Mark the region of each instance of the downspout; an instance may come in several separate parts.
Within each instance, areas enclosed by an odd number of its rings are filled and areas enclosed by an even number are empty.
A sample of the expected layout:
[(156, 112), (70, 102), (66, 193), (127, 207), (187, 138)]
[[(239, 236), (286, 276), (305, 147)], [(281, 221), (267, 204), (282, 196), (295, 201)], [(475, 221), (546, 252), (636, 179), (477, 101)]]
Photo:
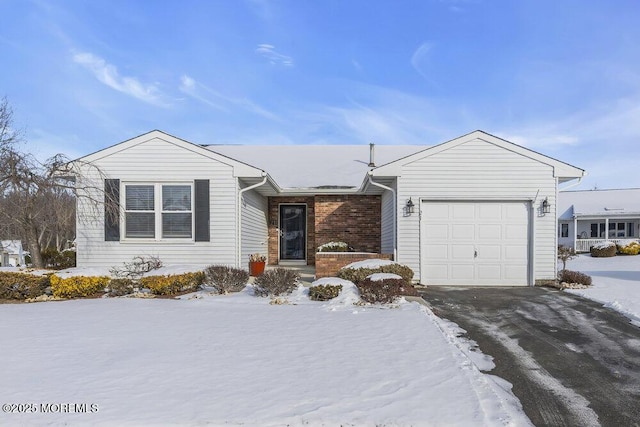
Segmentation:
[(242, 217), (241, 213), (242, 205), (242, 196), (244, 192), (254, 189), (261, 186), (265, 184), (267, 180), (267, 176), (266, 172), (262, 171), (263, 180), (260, 182), (245, 188), (239, 190), (238, 194), (237, 209), (237, 236), (236, 247), (236, 268), (241, 268), (241, 254), (242, 222)]
[(393, 216), (392, 214), (393, 222), (392, 226), (393, 238), (393, 253), (394, 261), (398, 263), (397, 254), (397, 232), (396, 228), (397, 216), (397, 206), (396, 191), (392, 188), (376, 182), (372, 180), (372, 171), (368, 171), (368, 179), (369, 183), (385, 190), (391, 191), (393, 196)]

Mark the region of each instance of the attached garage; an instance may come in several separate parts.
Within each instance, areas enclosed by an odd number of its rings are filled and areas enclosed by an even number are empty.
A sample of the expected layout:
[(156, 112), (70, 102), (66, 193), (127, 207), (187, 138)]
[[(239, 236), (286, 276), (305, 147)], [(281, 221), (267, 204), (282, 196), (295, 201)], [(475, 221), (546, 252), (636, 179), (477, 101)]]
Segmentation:
[(426, 200), (421, 202), (420, 241), (421, 270), (424, 278), (430, 285), (517, 285), (525, 286), (529, 284), (530, 257), (530, 203), (526, 201), (440, 201)]

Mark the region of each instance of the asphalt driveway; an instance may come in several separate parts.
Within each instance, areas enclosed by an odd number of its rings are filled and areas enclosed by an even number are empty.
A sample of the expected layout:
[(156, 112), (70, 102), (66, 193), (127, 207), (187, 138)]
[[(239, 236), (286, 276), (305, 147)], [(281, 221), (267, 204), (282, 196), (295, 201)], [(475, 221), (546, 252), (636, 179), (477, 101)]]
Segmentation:
[(640, 426), (640, 328), (630, 324), (627, 318), (599, 304), (575, 295), (545, 288), (472, 288), (430, 287), (420, 293), (437, 316), (454, 322), (467, 331), (468, 338), (476, 341), (481, 351), (493, 357), (496, 367), (490, 372), (513, 384), (513, 392), (521, 401), (525, 412), (536, 426)]

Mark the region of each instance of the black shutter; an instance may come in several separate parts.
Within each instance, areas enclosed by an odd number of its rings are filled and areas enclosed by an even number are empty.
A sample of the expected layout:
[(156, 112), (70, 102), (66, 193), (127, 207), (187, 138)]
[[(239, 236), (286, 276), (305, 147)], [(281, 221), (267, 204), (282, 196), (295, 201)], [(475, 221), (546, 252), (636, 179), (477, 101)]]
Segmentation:
[(120, 208), (119, 203), (120, 199), (119, 195), (120, 185), (120, 179), (104, 179), (104, 206), (105, 224), (105, 241), (120, 241), (120, 221), (119, 214)]
[(209, 224), (210, 218), (210, 202), (209, 204), (210, 197), (209, 180), (195, 180), (195, 242), (206, 242), (210, 241), (210, 228)]

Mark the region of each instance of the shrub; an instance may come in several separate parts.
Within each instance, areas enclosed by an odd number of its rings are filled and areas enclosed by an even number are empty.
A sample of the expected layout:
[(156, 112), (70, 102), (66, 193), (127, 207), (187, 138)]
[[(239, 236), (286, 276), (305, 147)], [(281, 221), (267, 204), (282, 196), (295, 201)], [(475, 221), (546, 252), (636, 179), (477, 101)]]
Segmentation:
[(617, 249), (615, 243), (610, 241), (606, 241), (599, 244), (592, 246), (590, 252), (592, 257), (612, 257), (616, 255)]
[(338, 271), (337, 277), (350, 281), (357, 284), (365, 279), (372, 274), (377, 273), (389, 273), (396, 274), (402, 277), (406, 284), (410, 284), (413, 278), (414, 274), (413, 270), (409, 267), (398, 263), (391, 263), (393, 264), (382, 265), (375, 268), (343, 268)]
[(135, 256), (131, 262), (126, 262), (120, 267), (114, 267), (109, 270), (113, 277), (135, 279), (142, 277), (143, 274), (162, 267), (162, 262), (158, 257), (150, 256), (152, 257)]
[(590, 276), (583, 273), (569, 270), (562, 270), (559, 274), (558, 279), (560, 282), (571, 283), (571, 284), (575, 283), (587, 286), (591, 286), (592, 282), (592, 278)]
[(225, 266), (213, 265), (205, 268), (205, 274), (208, 281), (217, 292), (221, 294), (226, 294), (230, 292), (238, 292), (245, 288), (250, 276), (248, 272), (244, 270)]
[(255, 279), (254, 286), (254, 291), (255, 295), (264, 297), (269, 296), (277, 296), (290, 293), (297, 287), (297, 280), (299, 276), (295, 271), (283, 268), (274, 268), (276, 269), (266, 271)]
[(190, 272), (192, 273), (187, 273), (171, 275), (155, 276), (149, 276), (141, 278), (140, 281), (141, 286), (149, 289), (154, 295), (175, 295), (180, 293), (196, 291), (204, 282), (206, 275), (202, 272)]
[(370, 303), (390, 303), (399, 296), (408, 295), (418, 295), (412, 285), (408, 285), (404, 279), (396, 279), (372, 280), (368, 278), (356, 284), (360, 294), (361, 299)]
[(48, 276), (37, 276), (28, 274), (11, 272), (0, 272), (0, 299), (15, 299), (19, 300), (36, 297), (44, 294), (46, 289), (50, 284)]
[(105, 276), (94, 276), (90, 277), (84, 276), (74, 276), (66, 278), (62, 278), (53, 273), (50, 278), (52, 293), (54, 297), (63, 298), (74, 298), (92, 296), (104, 292), (105, 287), (108, 285), (110, 278)]
[(76, 266), (76, 252), (71, 250), (67, 250), (60, 252), (54, 248), (47, 248), (42, 251), (42, 256), (44, 265), (50, 268), (58, 270), (63, 269), (74, 267)]
[(562, 262), (564, 271), (566, 268), (566, 263), (570, 260), (576, 257), (576, 254), (573, 248), (567, 246), (561, 245), (559, 245), (557, 251), (557, 255), (558, 259)]
[(640, 252), (640, 243), (634, 240), (624, 240), (617, 243), (617, 249), (620, 254), (627, 255), (638, 255)]
[(321, 245), (318, 248), (318, 252), (349, 252), (350, 249), (348, 244), (346, 242), (336, 241), (332, 241)]
[(316, 301), (326, 301), (337, 297), (342, 289), (342, 285), (317, 285), (309, 288), (309, 299)]
[(134, 288), (138, 286), (137, 282), (133, 280), (126, 278), (114, 278), (109, 282), (108, 287), (108, 294), (111, 296), (120, 296), (132, 294), (134, 292)]

